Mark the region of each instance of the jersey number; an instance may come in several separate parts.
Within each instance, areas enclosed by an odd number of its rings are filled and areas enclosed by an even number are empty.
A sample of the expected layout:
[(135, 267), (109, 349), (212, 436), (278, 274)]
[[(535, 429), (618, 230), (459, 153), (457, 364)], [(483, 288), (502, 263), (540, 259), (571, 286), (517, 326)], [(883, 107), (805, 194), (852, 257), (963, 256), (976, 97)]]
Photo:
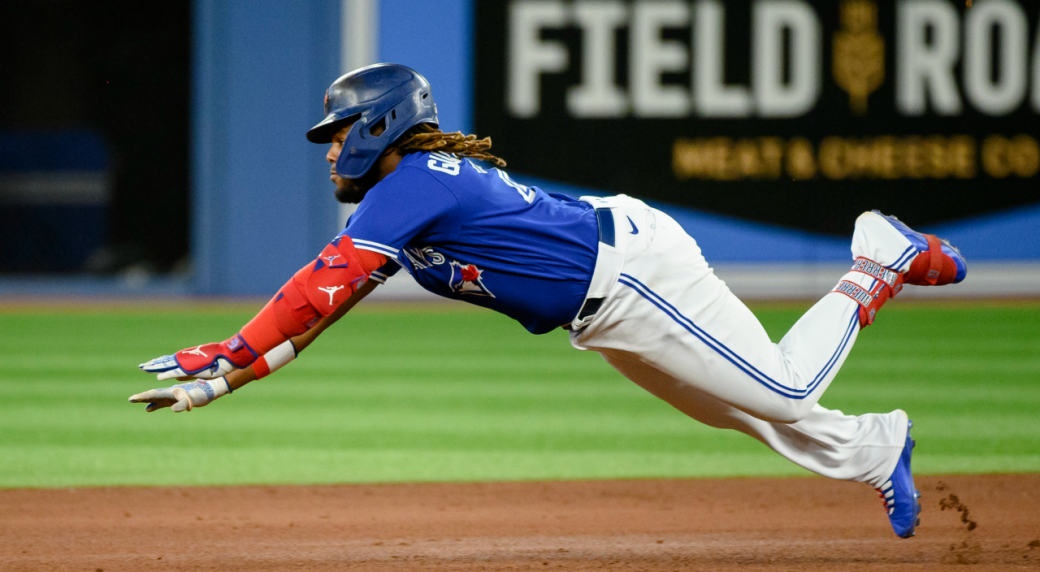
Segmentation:
[[(456, 176), (460, 173), (462, 160), (452, 154), (441, 152), (432, 152), (427, 164), (430, 169), (448, 174), (449, 175)], [(535, 190), (515, 182), (503, 170), (495, 169), (500, 179), (519, 193), (528, 204), (532, 203), (536, 195)], [(485, 172), (475, 165), (473, 166), (480, 172)]]
[(499, 169), (495, 169), (501, 179), (508, 185), (518, 191), (527, 203), (532, 203), (536, 194), (534, 190), (530, 188), (515, 182), (509, 177), (507, 173)]

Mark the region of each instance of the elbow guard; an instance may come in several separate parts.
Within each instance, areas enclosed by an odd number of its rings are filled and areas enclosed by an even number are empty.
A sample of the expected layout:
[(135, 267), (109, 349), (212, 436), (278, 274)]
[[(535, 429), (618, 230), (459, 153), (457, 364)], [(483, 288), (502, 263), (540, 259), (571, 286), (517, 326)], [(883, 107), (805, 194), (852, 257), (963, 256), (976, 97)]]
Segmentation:
[(312, 327), (323, 317), (331, 314), (367, 281), (369, 275), (385, 263), (386, 258), (378, 253), (357, 250), (348, 236), (340, 235), (325, 247), (317, 259), (300, 270), (284, 285), (276, 296), (242, 331), (252, 347), (261, 353), (265, 353), (290, 337), (304, 333)]
[(325, 247), (315, 262), (301, 269), (280, 291), (287, 301), (286, 307), (297, 322), (305, 326), (304, 331), (314, 325), (320, 318), (332, 314), (340, 304), (344, 302), (366, 281), (372, 270), (378, 268), (367, 269), (365, 262), (349, 237), (339, 236)]

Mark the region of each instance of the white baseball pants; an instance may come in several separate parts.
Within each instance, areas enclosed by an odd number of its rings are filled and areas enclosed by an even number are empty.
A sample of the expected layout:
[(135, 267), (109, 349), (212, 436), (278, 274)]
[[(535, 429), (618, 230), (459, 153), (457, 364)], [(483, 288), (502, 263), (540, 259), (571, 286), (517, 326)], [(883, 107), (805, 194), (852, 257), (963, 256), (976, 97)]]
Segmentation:
[[(586, 328), (571, 333), (572, 346), (598, 352), (622, 374), (687, 415), (710, 426), (738, 430), (757, 439), (796, 464), (823, 476), (880, 485), (893, 472), (907, 435), (907, 417), (903, 411), (853, 416), (817, 405), (851, 349), (860, 330), (857, 303), (843, 294), (829, 293), (802, 316), (778, 344), (773, 343), (756, 317), (713, 272), (695, 241), (670, 216), (624, 195), (591, 201), (597, 206), (613, 208), (617, 247), (623, 254), (617, 279), (592, 322)], [(888, 265), (904, 254), (908, 241), (883, 221), (859, 220), (852, 252)], [(861, 282), (866, 275), (851, 272), (844, 279)]]

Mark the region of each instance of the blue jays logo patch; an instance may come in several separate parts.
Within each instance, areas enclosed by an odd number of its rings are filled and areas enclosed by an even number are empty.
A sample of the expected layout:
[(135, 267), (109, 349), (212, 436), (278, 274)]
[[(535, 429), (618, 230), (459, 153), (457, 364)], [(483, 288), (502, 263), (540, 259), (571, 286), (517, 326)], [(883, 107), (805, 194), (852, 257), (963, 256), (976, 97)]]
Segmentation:
[(481, 276), (483, 271), (473, 264), (464, 265), (456, 261), (451, 261), (450, 265), (452, 273), (450, 278), (449, 285), (453, 291), (462, 294), (469, 294), (473, 295), (495, 297), (484, 285)]

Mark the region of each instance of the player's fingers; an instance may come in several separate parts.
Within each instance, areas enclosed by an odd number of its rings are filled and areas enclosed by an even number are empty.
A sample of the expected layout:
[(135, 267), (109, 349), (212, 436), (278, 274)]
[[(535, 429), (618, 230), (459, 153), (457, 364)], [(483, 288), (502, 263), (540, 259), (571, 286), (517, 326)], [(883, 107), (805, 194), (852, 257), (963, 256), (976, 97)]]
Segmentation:
[(134, 403), (147, 403), (151, 404), (145, 410), (150, 412), (162, 407), (169, 407), (179, 400), (173, 394), (173, 388), (161, 388), (154, 389), (134, 395), (129, 398), (129, 402)]
[(162, 398), (158, 398), (153, 400), (146, 409), (147, 413), (161, 408), (170, 407), (178, 401), (176, 399)]
[(138, 365), (138, 367), (143, 370), (152, 373), (165, 371), (179, 367), (178, 363), (173, 355), (164, 355)]
[(194, 379), (190, 376), (184, 376), (184, 372), (179, 368), (171, 370), (162, 372), (157, 374), (157, 380), (162, 381), (173, 379), (179, 379), (183, 377), (185, 380), (189, 380)]
[[(228, 373), (237, 369), (230, 361), (218, 357), (210, 368), (195, 373), (188, 376), (189, 380), (195, 379), (204, 380), (210, 380), (218, 378)], [(183, 371), (178, 369), (181, 375), (185, 375)]]
[(131, 403), (151, 402), (158, 394), (158, 390), (154, 389), (144, 392), (140, 393), (130, 396), (128, 400)]
[(173, 412), (191, 411), (193, 405), (189, 393), (182, 388), (176, 386), (173, 390), (173, 395), (178, 401), (171, 406)]

